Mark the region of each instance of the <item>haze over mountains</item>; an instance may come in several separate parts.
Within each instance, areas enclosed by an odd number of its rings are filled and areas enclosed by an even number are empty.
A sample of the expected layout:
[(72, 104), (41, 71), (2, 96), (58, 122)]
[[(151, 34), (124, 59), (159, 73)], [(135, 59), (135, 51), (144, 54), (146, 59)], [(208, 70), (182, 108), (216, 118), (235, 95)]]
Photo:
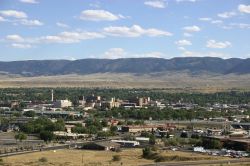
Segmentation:
[(235, 58), (231, 59), (225, 59), (210, 57), (195, 57), (189, 58), (175, 58), (171, 59), (151, 58), (137, 58), (115, 59), (85, 59), (72, 61), (66, 60), (36, 60), (22, 61), (4, 62), (0, 62), (0, 72), (7, 74), (17, 74), (23, 76), (48, 76), (59, 75), (76, 74), (83, 75), (87, 74), (104, 73), (121, 73), (144, 74), (154, 73), (169, 72), (179, 72), (184, 71), (192, 74), (207, 73), (212, 73), (224, 75), (229, 74), (250, 74), (250, 59), (239, 59)]

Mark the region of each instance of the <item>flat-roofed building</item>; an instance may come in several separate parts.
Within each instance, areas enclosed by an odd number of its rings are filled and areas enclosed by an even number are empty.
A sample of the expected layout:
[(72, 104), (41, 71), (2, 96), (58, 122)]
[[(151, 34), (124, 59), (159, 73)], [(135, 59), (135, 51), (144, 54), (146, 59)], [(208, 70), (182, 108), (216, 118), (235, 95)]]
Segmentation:
[(68, 100), (58, 100), (54, 102), (54, 107), (59, 108), (64, 108), (71, 107), (72, 106), (72, 102)]

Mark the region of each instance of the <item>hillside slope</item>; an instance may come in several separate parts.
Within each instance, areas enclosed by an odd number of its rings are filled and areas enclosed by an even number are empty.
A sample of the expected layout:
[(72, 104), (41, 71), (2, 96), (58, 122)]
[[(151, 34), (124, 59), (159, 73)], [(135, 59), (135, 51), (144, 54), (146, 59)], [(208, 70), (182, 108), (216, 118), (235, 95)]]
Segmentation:
[(195, 74), (203, 72), (219, 74), (250, 74), (250, 59), (239, 59), (235, 58), (231, 59), (225, 59), (210, 57), (193, 57), (191, 58), (175, 58), (171, 59), (151, 58), (138, 58), (116, 59), (85, 59), (72, 61), (66, 60), (40, 60), (4, 62), (0, 62), (0, 72), (10, 74), (17, 74), (23, 76), (50, 76), (55, 75), (78, 74), (83, 75), (87, 74), (104, 73), (124, 73), (143, 74), (163, 72), (175, 72), (186, 71)]

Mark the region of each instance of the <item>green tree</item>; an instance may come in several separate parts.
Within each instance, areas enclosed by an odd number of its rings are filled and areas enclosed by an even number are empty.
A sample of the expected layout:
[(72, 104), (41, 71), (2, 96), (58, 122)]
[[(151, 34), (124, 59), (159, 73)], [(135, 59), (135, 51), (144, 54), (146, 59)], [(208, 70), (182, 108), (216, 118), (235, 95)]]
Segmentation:
[(143, 158), (148, 158), (152, 153), (152, 151), (150, 147), (146, 147), (142, 149), (143, 154), (142, 155)]
[(21, 117), (21, 113), (19, 112), (15, 112), (13, 115), (16, 117)]
[(44, 131), (46, 130), (40, 132), (40, 138), (46, 142), (51, 142), (49, 141), (53, 140), (54, 136), (53, 132), (49, 131)]
[(202, 146), (206, 148), (207, 149), (221, 149), (223, 145), (222, 144), (219, 140), (210, 139), (204, 138), (202, 140)]
[(117, 126), (111, 126), (110, 128), (110, 132), (113, 133), (117, 132), (118, 130)]
[(97, 137), (101, 137), (104, 138), (102, 137), (106, 138), (110, 136), (110, 133), (109, 132), (101, 131), (97, 133)]
[(29, 117), (35, 117), (36, 113), (33, 111), (27, 111), (23, 113), (24, 116)]
[(108, 121), (105, 119), (103, 119), (101, 123), (103, 127), (107, 127), (108, 125)]
[(54, 124), (54, 131), (64, 131), (65, 129), (65, 123), (63, 119), (57, 119), (57, 120)]
[(27, 135), (21, 132), (19, 134), (18, 132), (15, 136), (15, 139), (20, 141), (21, 143), (22, 141), (27, 139)]
[(149, 138), (149, 142), (151, 145), (155, 145), (156, 141), (156, 138), (152, 133)]
[(182, 132), (180, 136), (182, 138), (188, 138), (188, 133), (186, 132)]
[(76, 126), (71, 129), (73, 133), (86, 133), (89, 131), (84, 127), (80, 126)]
[(96, 134), (98, 132), (98, 128), (96, 126), (92, 125), (90, 126), (88, 126), (87, 129), (89, 134)]

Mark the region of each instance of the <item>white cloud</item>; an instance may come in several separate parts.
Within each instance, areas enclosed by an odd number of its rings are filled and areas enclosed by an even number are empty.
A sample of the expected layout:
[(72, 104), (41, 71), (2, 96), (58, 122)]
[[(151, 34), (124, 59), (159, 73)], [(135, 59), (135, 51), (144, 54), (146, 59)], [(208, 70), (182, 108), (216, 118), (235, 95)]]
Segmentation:
[(147, 0), (149, 1), (145, 1), (144, 4), (151, 7), (156, 8), (165, 8), (167, 4), (166, 3), (164, 0)]
[(22, 19), (21, 21), (20, 19), (20, 23), (23, 25), (30, 26), (41, 26), (45, 24), (38, 20), (32, 20)]
[(185, 31), (190, 32), (198, 32), (202, 30), (197, 26), (193, 25), (195, 26), (187, 26), (183, 28)]
[(131, 27), (125, 27), (127, 26), (117, 27), (113, 26), (107, 27), (104, 28), (104, 32), (109, 35), (113, 36), (126, 37), (138, 37), (144, 35), (152, 37), (161, 36), (169, 36), (173, 35), (169, 32), (152, 28), (148, 29), (144, 29), (138, 25), (134, 25)]
[(180, 41), (176, 41), (175, 44), (181, 46), (187, 46), (192, 45), (191, 41), (185, 40), (178, 40)]
[(212, 19), (211, 24), (222, 24), (224, 22), (220, 20), (213, 20)]
[(84, 20), (93, 21), (113, 21), (118, 20), (122, 18), (126, 18), (124, 16), (120, 15), (121, 14), (116, 15), (108, 11), (102, 10), (85, 10), (81, 12), (80, 19)]
[(219, 57), (224, 59), (231, 58), (231, 56), (227, 54), (219, 52), (197, 52), (184, 50), (182, 54), (183, 57)]
[(110, 49), (104, 53), (103, 58), (112, 59), (125, 58), (127, 55), (127, 53), (124, 49), (120, 48), (112, 48)]
[(0, 16), (0, 22), (8, 21), (6, 19)]
[(199, 0), (176, 0), (176, 2), (197, 2)]
[(56, 35), (50, 35), (37, 37), (29, 38), (25, 38), (15, 34), (13, 35), (8, 35), (5, 37), (5, 41), (12, 43), (27, 44), (35, 44), (54, 43), (77, 43), (82, 41), (85, 40), (100, 38), (104, 38), (105, 36), (99, 33), (91, 32), (69, 32), (65, 31)]
[(14, 35), (8, 35), (4, 38), (7, 40), (13, 42), (23, 42), (24, 40), (25, 39), (20, 36), (16, 34), (12, 34)]
[(15, 43), (11, 44), (11, 47), (15, 48), (24, 49), (32, 48), (33, 47), (29, 44), (22, 44), (18, 43)]
[(51, 43), (77, 43), (83, 40), (93, 39), (100, 38), (104, 38), (105, 36), (99, 33), (91, 32), (66, 32), (66, 31), (56, 35), (51, 35), (40, 37), (40, 42)]
[(225, 13), (220, 13), (219, 12), (218, 17), (223, 18), (230, 18), (237, 15), (235, 12), (223, 12)]
[(172, 35), (168, 32), (155, 29), (144, 29), (139, 26), (132, 26), (131, 28), (125, 27), (111, 27), (104, 28), (103, 32), (95, 32), (79, 31), (81, 30), (75, 31), (65, 31), (55, 35), (50, 35), (35, 37), (29, 37), (31, 38), (21, 36), (16, 34), (6, 36), (5, 39), (6, 42), (12, 43), (31, 44), (31, 45), (36, 44), (57, 43), (78, 43), (82, 41), (87, 40), (100, 38), (104, 38), (107, 36), (105, 35), (115, 36), (132, 37), (136, 37), (144, 35), (151, 36), (167, 36)]
[(137, 54), (139, 53), (130, 53), (126, 51), (122, 48), (111, 48), (105, 52), (100, 56), (98, 57), (101, 58), (110, 59), (127, 58), (135, 58), (150, 57), (159, 58), (164, 57), (165, 54), (164, 54), (160, 52), (155, 52), (141, 53)]
[(204, 18), (199, 18), (200, 21), (211, 21), (213, 19), (208, 17), (202, 17)]
[(179, 50), (184, 51), (187, 49), (183, 47), (178, 47)]
[(0, 14), (6, 17), (12, 17), (20, 19), (21, 18), (27, 18), (27, 14), (21, 11), (11, 10), (2, 10), (1, 12), (0, 10)]
[(250, 29), (250, 24), (242, 23), (231, 23), (230, 22), (229, 27), (233, 28), (234, 27), (242, 29)]
[(158, 58), (162, 58), (166, 55), (164, 53), (160, 52), (148, 52), (150, 53), (145, 53), (138, 56), (139, 57), (147, 57)]
[(186, 37), (192, 37), (192, 34), (188, 33), (187, 34), (186, 32), (182, 34)]
[[(0, 10), (0, 15), (3, 15), (1, 16), (0, 16), (0, 21), (7, 21), (13, 24), (13, 25), (17, 25), (21, 24), (27, 26), (41, 26), (45, 24), (40, 21), (36, 19), (32, 20), (31, 19), (27, 19), (28, 17), (26, 13), (21, 11), (11, 10), (2, 10), (1, 12)], [(2, 17), (2, 16), (9, 17), (11, 18), (9, 19), (8, 20)]]
[(59, 27), (64, 28), (69, 28), (70, 26), (66, 24), (59, 22), (58, 22), (55, 24)]
[(18, 0), (23, 3), (36, 4), (39, 2), (35, 0)]
[(242, 13), (246, 13), (250, 14), (250, 5), (239, 4), (241, 5), (238, 6), (238, 10)]
[(232, 45), (229, 41), (222, 42), (218, 42), (214, 40), (211, 40), (207, 41), (206, 47), (211, 48), (216, 48), (221, 49), (229, 47)]
[[(31, 45), (41, 44), (54, 43), (78, 43), (85, 40), (101, 38), (105, 38), (106, 36), (107, 35), (112, 36), (133, 37), (138, 37), (144, 35), (153, 37), (156, 36), (168, 36), (172, 35), (171, 33), (164, 31), (163, 31), (156, 29), (144, 29), (137, 25), (135, 25), (131, 27), (111, 27), (103, 28), (105, 29), (101, 32), (90, 32), (78, 30), (79, 31), (65, 31), (55, 35), (50, 35), (35, 37), (29, 37), (31, 38), (21, 36), (16, 34), (10, 35), (5, 36), (5, 41), (9, 43), (22, 44), (27, 46), (28, 44)], [(14, 46), (18, 47), (17, 45)]]
[(65, 56), (62, 58), (68, 60), (73, 61), (77, 60), (75, 57), (71, 56)]

